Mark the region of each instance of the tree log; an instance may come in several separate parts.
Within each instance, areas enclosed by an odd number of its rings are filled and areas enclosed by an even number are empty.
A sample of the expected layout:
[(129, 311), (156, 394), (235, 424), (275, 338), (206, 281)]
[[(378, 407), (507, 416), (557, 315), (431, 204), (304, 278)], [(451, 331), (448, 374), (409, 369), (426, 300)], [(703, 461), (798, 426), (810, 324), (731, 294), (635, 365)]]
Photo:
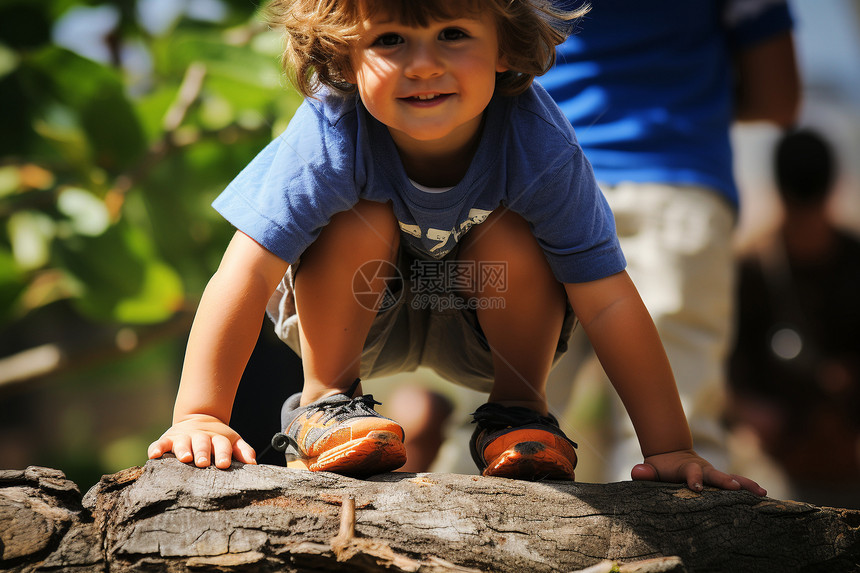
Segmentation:
[(326, 571), (451, 573), (469, 572), (642, 571), (860, 571), (860, 512), (757, 497), (749, 493), (712, 490), (696, 493), (680, 486), (643, 482), (593, 484), (562, 482), (530, 482), (462, 475), (390, 473), (363, 480), (265, 465), (199, 469), (167, 457), (102, 478), (85, 496), (56, 469), (0, 470), (0, 570), (87, 572), (163, 571), (174, 572), (231, 571), (322, 572)]

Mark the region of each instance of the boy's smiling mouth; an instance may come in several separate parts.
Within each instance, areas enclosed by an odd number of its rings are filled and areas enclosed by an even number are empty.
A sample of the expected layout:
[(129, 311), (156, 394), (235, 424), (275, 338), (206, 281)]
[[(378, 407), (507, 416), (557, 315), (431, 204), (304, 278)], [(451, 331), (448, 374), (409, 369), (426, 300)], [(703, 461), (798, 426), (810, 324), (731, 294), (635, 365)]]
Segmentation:
[(400, 98), (402, 101), (419, 106), (430, 105), (440, 103), (453, 95), (449, 93), (426, 93), (424, 94), (418, 94)]

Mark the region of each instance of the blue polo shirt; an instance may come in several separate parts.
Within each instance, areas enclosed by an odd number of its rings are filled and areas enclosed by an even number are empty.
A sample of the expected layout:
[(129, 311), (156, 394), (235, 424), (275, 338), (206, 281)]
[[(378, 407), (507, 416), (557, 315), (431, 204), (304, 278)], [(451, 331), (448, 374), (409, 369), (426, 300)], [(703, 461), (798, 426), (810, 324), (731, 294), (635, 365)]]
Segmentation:
[(576, 130), (578, 140), (601, 183), (616, 184), (626, 181), (705, 186), (716, 191), (737, 207), (738, 194), (733, 175), (729, 130), (733, 117), (732, 54), (792, 29), (792, 21), (787, 4), (781, 0), (661, 0), (652, 3), (639, 0), (598, 0), (578, 26), (578, 31), (557, 49), (557, 65), (539, 79)]

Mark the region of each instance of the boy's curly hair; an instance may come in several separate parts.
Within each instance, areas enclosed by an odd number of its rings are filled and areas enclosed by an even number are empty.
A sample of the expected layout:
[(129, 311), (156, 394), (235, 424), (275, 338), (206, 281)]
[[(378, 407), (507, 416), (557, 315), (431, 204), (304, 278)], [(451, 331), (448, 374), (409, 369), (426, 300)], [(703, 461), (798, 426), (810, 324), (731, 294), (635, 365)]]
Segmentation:
[(282, 63), (297, 89), (310, 98), (323, 84), (345, 95), (355, 93), (356, 87), (345, 79), (351, 70), (349, 52), (351, 43), (358, 39), (358, 29), (363, 18), (375, 11), (383, 11), (404, 25), (427, 26), (431, 21), (456, 18), (465, 14), (493, 13), (497, 23), (500, 56), (509, 70), (497, 75), (496, 91), (503, 95), (516, 95), (525, 91), (536, 76), (544, 74), (555, 62), (555, 47), (562, 42), (572, 30), (573, 22), (589, 10), (587, 4), (573, 11), (564, 11), (554, 8), (550, 0), (274, 0), (267, 6), (271, 25), (284, 33), (286, 43)]

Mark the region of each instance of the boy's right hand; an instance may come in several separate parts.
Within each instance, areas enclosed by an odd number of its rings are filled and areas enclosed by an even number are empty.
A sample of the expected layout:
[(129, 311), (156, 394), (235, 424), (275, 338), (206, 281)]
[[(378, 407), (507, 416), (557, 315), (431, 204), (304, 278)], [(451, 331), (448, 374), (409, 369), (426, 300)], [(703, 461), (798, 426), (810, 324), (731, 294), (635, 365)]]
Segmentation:
[(165, 453), (171, 452), (183, 463), (193, 463), (198, 467), (209, 467), (214, 453), (215, 466), (221, 469), (229, 469), (232, 457), (245, 464), (256, 464), (256, 457), (254, 449), (226, 424), (212, 416), (198, 414), (176, 423), (148, 447), (148, 457), (152, 459), (159, 458)]

